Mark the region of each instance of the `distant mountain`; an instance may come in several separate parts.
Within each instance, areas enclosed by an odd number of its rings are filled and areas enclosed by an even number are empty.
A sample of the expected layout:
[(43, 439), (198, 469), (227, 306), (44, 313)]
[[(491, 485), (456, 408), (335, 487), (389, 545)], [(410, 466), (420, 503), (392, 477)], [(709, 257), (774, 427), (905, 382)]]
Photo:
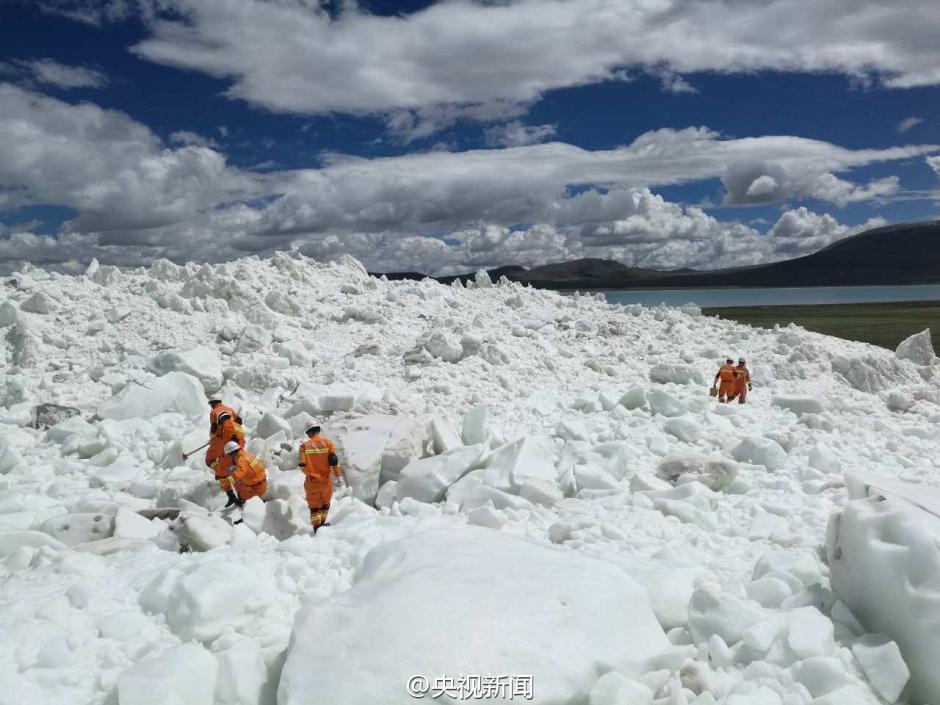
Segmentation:
[[(810, 255), (785, 261), (747, 267), (706, 271), (686, 269), (667, 271), (632, 268), (617, 262), (600, 259), (583, 259), (546, 265), (529, 269), (512, 266), (491, 270), (490, 275), (495, 281), (501, 276), (539, 288), (566, 290), (586, 289), (840, 286), (924, 284), (940, 283), (940, 220), (920, 223), (892, 225), (869, 230), (838, 242)], [(462, 275), (438, 278), (444, 282), (473, 279), (472, 272)], [(419, 279), (425, 276), (417, 273), (392, 274), (388, 277)]]

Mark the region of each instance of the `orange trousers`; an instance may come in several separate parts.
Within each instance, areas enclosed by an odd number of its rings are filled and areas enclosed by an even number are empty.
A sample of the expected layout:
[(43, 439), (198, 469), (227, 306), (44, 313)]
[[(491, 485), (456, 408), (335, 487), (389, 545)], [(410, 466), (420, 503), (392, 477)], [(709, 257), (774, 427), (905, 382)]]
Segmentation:
[(324, 524), (326, 521), (333, 493), (332, 476), (324, 480), (313, 477), (307, 475), (304, 486), (307, 503), (311, 513), (311, 524), (315, 529)]
[(267, 479), (253, 485), (247, 485), (236, 482), (235, 489), (239, 499), (243, 502), (245, 502), (254, 497), (263, 497), (267, 489)]
[(747, 383), (743, 381), (739, 382), (736, 381), (734, 384), (734, 389), (733, 393), (737, 398), (739, 403), (743, 404), (745, 402), (748, 390)]
[(719, 398), (730, 398), (734, 392), (734, 383), (733, 379), (728, 381), (721, 381), (719, 388)]

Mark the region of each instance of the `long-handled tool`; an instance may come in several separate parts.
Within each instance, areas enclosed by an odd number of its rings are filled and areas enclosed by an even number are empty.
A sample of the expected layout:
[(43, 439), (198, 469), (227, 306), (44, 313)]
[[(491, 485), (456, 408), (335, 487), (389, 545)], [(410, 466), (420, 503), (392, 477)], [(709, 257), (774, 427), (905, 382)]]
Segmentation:
[(207, 447), (211, 442), (207, 442), (199, 447), (189, 452), (185, 452), (182, 454), (182, 458), (185, 462), (191, 454), (192, 455), (202, 449)]

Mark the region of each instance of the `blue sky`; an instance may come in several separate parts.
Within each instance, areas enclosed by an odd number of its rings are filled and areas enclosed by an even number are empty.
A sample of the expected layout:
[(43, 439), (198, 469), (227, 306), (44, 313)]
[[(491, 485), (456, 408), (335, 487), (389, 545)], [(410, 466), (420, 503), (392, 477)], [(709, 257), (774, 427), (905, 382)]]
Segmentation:
[[(0, 163), (0, 257), (12, 267), (25, 258), (74, 268), (91, 257), (122, 264), (145, 263), (161, 256), (210, 261), (288, 248), (326, 259), (348, 251), (374, 269), (438, 272), (514, 263), (529, 265), (581, 256), (603, 256), (650, 268), (733, 266), (804, 254), (873, 224), (938, 218), (940, 119), (940, 9), (917, 1), (894, 19), (847, 0), (771, 0), (763, 6), (663, 0), (648, 18), (640, 0), (520, 0), (500, 8), (470, 2), (329, 4), (287, 0), (276, 6), (261, 0), (103, 0), (0, 4)], [(857, 19), (840, 23), (840, 4)], [(781, 32), (780, 17), (794, 18)]]

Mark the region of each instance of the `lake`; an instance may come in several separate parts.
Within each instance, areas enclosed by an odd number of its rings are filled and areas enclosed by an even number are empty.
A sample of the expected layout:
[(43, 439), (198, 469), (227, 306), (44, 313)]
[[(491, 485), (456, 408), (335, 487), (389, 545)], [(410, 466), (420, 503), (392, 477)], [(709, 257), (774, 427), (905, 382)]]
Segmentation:
[(652, 306), (663, 303), (677, 306), (692, 302), (703, 308), (720, 308), (740, 306), (755, 306), (878, 303), (914, 301), (940, 301), (940, 285), (903, 285), (895, 286), (798, 287), (790, 288), (736, 288), (607, 290), (602, 292), (610, 304), (641, 304)]

